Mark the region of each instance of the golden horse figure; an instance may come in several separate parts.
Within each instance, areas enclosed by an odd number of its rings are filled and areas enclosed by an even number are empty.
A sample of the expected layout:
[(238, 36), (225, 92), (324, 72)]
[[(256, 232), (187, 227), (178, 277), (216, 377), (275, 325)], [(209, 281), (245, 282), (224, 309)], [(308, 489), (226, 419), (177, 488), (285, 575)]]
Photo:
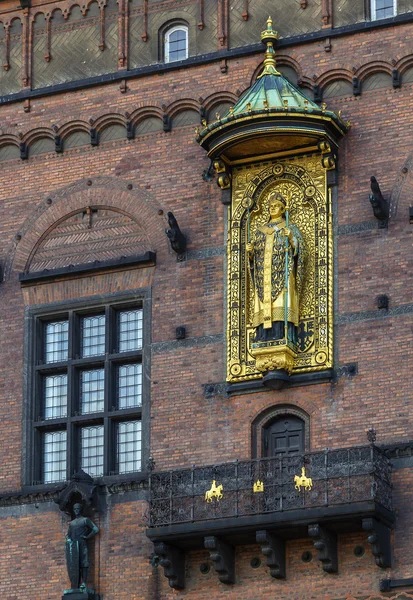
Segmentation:
[(206, 491), (205, 496), (205, 500), (209, 503), (213, 501), (213, 498), (216, 498), (217, 502), (223, 498), (223, 486), (221, 483), (218, 487), (216, 484), (216, 480), (212, 480), (212, 484), (210, 489)]
[(311, 490), (312, 488), (312, 480), (311, 478), (307, 478), (305, 474), (305, 467), (302, 467), (301, 472), (301, 476), (296, 475), (294, 478), (295, 488), (296, 490), (300, 490), (302, 486), (303, 487), (307, 490)]

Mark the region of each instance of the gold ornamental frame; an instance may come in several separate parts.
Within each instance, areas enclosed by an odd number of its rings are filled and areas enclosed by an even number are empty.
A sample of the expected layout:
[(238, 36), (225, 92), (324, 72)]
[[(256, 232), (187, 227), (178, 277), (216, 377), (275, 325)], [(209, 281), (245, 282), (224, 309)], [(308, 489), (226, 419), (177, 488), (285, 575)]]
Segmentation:
[[(330, 369), (333, 365), (333, 241), (331, 191), (327, 183), (327, 170), (329, 166), (323, 163), (322, 153), (316, 151), (305, 155), (270, 159), (256, 163), (234, 165), (232, 169), (232, 190), (229, 210), (227, 252), (228, 261), (227, 296), (227, 381), (233, 383), (263, 378), (263, 374), (257, 367), (251, 348), (254, 341), (255, 329), (252, 325), (252, 311), (253, 293), (246, 246), (257, 228), (267, 222), (269, 214), (268, 196), (275, 191), (279, 192), (289, 204), (290, 221), (299, 228), (304, 240), (305, 261), (303, 290), (300, 299), (299, 349), (294, 359), (292, 374), (305, 373)], [(272, 344), (276, 347), (283, 340), (275, 340)]]

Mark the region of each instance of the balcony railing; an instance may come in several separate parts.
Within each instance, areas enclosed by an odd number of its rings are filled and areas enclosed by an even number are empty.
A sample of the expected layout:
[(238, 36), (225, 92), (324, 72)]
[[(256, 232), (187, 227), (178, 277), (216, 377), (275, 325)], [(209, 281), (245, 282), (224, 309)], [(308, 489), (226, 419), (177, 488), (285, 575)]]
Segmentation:
[[(371, 502), (391, 512), (391, 466), (385, 454), (374, 445), (368, 446), (324, 451), (259, 459), (163, 472), (152, 472), (150, 476), (150, 497), (149, 528), (156, 528), (180, 524), (259, 515), (267, 515), (292, 511), (305, 511), (321, 507), (336, 507)], [(311, 489), (296, 488), (294, 477), (302, 475), (302, 467), (305, 467), (305, 475), (312, 480)], [(206, 501), (206, 492), (212, 489), (213, 481), (216, 488), (221, 487), (221, 499), (213, 494), (210, 501)], [(254, 492), (254, 485), (261, 481), (263, 488), (257, 485)]]

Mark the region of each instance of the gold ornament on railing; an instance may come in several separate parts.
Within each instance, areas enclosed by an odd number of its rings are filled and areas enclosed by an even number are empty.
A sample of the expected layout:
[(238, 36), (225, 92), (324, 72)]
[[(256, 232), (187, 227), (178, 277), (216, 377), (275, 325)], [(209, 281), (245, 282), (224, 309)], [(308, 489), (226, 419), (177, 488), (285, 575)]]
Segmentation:
[(221, 483), (218, 487), (216, 484), (216, 480), (212, 480), (212, 484), (210, 489), (206, 491), (205, 496), (205, 501), (209, 503), (211, 503), (212, 502), (214, 498), (218, 501), (222, 499), (223, 497), (223, 486)]
[(305, 472), (305, 467), (302, 467), (301, 472), (301, 476), (296, 475), (294, 478), (295, 488), (297, 490), (301, 491), (302, 486), (303, 487), (309, 491), (312, 489), (312, 480), (311, 478), (307, 478)]
[(262, 481), (258, 480), (254, 483), (253, 488), (253, 492), (256, 493), (260, 493), (264, 492), (264, 484)]

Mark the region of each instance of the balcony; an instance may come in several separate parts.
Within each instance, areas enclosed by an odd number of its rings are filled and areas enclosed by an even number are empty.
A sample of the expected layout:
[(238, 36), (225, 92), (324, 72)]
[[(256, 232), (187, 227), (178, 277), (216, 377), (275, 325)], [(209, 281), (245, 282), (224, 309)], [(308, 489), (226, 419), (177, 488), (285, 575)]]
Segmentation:
[(234, 545), (260, 543), (272, 576), (278, 578), (285, 577), (285, 543), (286, 539), (312, 537), (325, 572), (337, 572), (337, 534), (365, 530), (377, 565), (383, 568), (391, 566), (390, 545), (390, 530), (393, 524), (391, 481), (391, 466), (385, 454), (374, 445), (367, 446), (253, 460), (162, 472), (152, 472), (150, 476), (150, 501), (148, 537), (155, 543), (155, 552), (159, 557), (171, 586), (181, 590), (184, 584), (184, 550), (189, 549), (208, 548), (221, 581), (231, 584), (234, 580)]

